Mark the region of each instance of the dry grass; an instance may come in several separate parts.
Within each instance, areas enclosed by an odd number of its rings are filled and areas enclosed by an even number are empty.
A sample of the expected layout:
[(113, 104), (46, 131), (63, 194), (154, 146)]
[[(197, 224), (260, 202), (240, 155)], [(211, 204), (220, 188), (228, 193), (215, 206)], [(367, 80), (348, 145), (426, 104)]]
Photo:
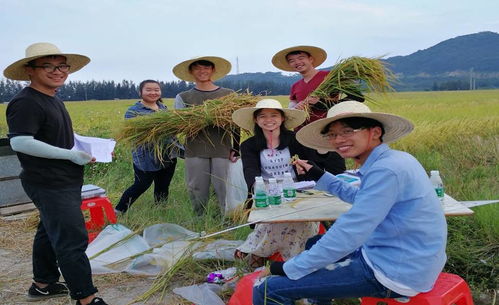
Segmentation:
[(24, 257), (27, 257), (31, 255), (32, 246), (32, 242), (38, 221), (38, 212), (28, 213), (26, 218), (15, 220), (5, 220), (9, 218), (0, 218), (0, 248), (5, 249), (12, 250)]

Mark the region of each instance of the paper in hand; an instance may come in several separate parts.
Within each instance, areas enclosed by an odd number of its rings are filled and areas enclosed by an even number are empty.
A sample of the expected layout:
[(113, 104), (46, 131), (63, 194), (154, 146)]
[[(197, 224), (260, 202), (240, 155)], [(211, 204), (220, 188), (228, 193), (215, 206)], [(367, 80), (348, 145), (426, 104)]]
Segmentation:
[(74, 146), (71, 150), (76, 150), (83, 151), (87, 153), (96, 158), (96, 162), (107, 163), (112, 162), (112, 153), (117, 142), (112, 139), (106, 139), (102, 138), (81, 136), (75, 133), (74, 134)]

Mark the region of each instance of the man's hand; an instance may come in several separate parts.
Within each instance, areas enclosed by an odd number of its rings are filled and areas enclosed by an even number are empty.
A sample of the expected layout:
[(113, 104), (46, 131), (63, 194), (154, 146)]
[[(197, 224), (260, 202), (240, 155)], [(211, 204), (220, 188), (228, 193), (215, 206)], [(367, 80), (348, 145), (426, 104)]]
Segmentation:
[(320, 98), (319, 98), (315, 96), (309, 96), (303, 100), (307, 102), (307, 104), (313, 105), (320, 101)]
[(69, 160), (74, 163), (80, 165), (84, 165), (90, 163), (94, 163), (96, 159), (89, 154), (83, 151), (78, 151), (74, 150), (76, 151), (69, 151), (71, 152), (71, 156)]
[(308, 161), (306, 160), (297, 159), (291, 164), (295, 165), (298, 175), (303, 175), (307, 173), (312, 167), (312, 165), (306, 162)]
[(258, 275), (258, 279), (261, 279), (266, 277), (270, 275), (271, 275), (270, 270), (270, 269), (268, 266), (266, 267), (260, 271), (260, 274)]
[(237, 161), (239, 158), (239, 156), (237, 156), (237, 152), (233, 150), (231, 150), (229, 156), (229, 160), (233, 163), (237, 162)]
[(317, 97), (313, 96), (308, 96), (303, 100), (298, 103), (293, 107), (296, 109), (303, 110), (307, 110), (307, 108), (311, 105), (313, 105), (319, 102), (321, 100)]

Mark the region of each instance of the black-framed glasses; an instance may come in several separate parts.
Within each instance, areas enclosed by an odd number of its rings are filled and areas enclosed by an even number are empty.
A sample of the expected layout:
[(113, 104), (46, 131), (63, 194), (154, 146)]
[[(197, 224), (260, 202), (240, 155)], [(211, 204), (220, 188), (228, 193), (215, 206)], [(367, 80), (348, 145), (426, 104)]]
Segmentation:
[(33, 65), (29, 67), (38, 68), (40, 68), (49, 73), (51, 72), (55, 72), (56, 69), (60, 71), (61, 72), (69, 72), (71, 66), (67, 64), (54, 65), (50, 64), (43, 64), (45, 65), (37, 66)]
[(352, 136), (357, 132), (365, 128), (354, 129), (350, 128), (347, 128), (342, 130), (338, 133), (333, 133), (331, 132), (324, 135), (322, 136), (328, 140), (334, 140), (339, 136), (341, 136), (343, 138), (348, 138)]

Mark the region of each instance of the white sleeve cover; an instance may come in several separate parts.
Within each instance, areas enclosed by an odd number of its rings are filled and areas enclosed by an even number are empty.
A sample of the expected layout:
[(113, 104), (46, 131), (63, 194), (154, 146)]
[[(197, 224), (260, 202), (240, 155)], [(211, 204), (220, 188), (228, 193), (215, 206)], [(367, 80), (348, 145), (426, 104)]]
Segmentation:
[(187, 108), (186, 107), (186, 105), (182, 98), (178, 93), (175, 98), (174, 104), (174, 108), (177, 109)]
[(14, 151), (37, 157), (45, 158), (50, 159), (59, 159), (68, 160), (79, 165), (84, 165), (88, 163), (92, 160), (92, 156), (82, 151), (74, 151), (57, 147), (43, 142), (35, 139), (33, 136), (16, 136), (12, 138), (11, 137), (10, 142), (11, 146)]

